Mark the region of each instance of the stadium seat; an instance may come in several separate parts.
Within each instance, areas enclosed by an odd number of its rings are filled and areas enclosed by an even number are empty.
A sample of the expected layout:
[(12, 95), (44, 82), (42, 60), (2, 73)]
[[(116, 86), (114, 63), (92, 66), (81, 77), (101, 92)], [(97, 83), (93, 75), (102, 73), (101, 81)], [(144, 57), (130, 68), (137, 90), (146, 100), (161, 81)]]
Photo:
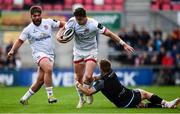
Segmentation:
[(1, 4), (3, 6), (1, 6), (3, 10), (12, 10), (13, 8), (13, 0), (3, 0)]
[(86, 0), (84, 1), (85, 5), (92, 5), (93, 4), (93, 0)]
[(94, 5), (94, 8), (92, 8), (96, 11), (102, 11), (103, 10), (103, 6), (98, 5)]
[(123, 11), (123, 5), (114, 5), (114, 10), (117, 11)]
[(54, 5), (53, 6), (53, 10), (62, 10), (63, 8), (64, 7), (60, 4), (56, 4)]
[(158, 0), (152, 0), (151, 3), (154, 4), (160, 4), (160, 1)]
[(13, 8), (14, 7), (10, 4), (8, 5), (3, 9), (6, 10), (12, 10)]
[(33, 5), (32, 0), (24, 0), (24, 4), (28, 5), (32, 5), (32, 3)]
[(163, 0), (162, 3), (165, 4), (171, 4), (171, 0)]
[(0, 2), (0, 11), (3, 10), (3, 6)]
[(11, 4), (12, 6), (13, 0), (4, 0), (4, 4), (9, 4), (7, 5)]
[(113, 4), (113, 0), (105, 0), (105, 4)]
[(107, 4), (105, 5), (104, 6), (104, 10), (110, 10), (108, 11), (113, 10), (113, 6), (108, 4)]
[(42, 5), (43, 9), (44, 10), (52, 10), (52, 5), (50, 4), (44, 4)]
[(74, 3), (73, 0), (65, 0), (65, 4), (69, 4), (72, 5)]
[(68, 10), (72, 9), (72, 5), (70, 4), (65, 4), (64, 9), (68, 9)]
[(83, 4), (83, 0), (75, 0), (75, 3), (78, 3)]
[(74, 0), (65, 0), (65, 4), (64, 8), (67, 9), (72, 9), (73, 1)]
[(173, 4), (172, 6), (172, 10), (175, 11), (180, 11), (180, 4)]
[(4, 9), (3, 8), (3, 0), (0, 0), (0, 10)]
[(115, 0), (115, 4), (119, 4), (117, 5), (121, 4), (121, 6), (124, 2), (124, 0)]
[(87, 5), (89, 4), (85, 5), (84, 4), (84, 8), (87, 10), (92, 10), (93, 9), (93, 5)]
[(151, 6), (151, 10), (154, 11), (159, 11), (159, 5), (157, 4), (152, 4)]
[(3, 1), (4, 0), (0, 0), (0, 4), (2, 5)]
[(170, 4), (162, 4), (162, 9), (163, 11), (167, 11), (171, 10), (171, 8)]

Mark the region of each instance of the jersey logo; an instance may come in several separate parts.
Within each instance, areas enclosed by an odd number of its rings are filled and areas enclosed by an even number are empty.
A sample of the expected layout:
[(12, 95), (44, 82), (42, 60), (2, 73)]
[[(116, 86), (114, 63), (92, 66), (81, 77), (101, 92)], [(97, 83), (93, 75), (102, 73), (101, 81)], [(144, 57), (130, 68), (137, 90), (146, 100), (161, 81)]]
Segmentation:
[(46, 25), (44, 25), (44, 29), (47, 30), (48, 28), (48, 26)]
[(53, 19), (54, 22), (57, 22), (57, 20)]
[(34, 33), (38, 32), (34, 29), (33, 32)]
[(84, 31), (84, 34), (89, 32), (89, 29), (87, 27)]
[(99, 29), (103, 29), (103, 25), (100, 23), (98, 23), (98, 27)]

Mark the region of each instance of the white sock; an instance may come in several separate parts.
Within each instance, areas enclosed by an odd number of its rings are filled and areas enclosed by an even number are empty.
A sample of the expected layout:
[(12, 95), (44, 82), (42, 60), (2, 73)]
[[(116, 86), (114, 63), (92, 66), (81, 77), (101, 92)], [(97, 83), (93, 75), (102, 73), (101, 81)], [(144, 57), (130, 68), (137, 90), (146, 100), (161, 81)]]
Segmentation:
[(76, 88), (77, 94), (78, 92), (79, 100), (81, 101), (85, 100), (83, 98), (84, 95), (77, 86), (75, 86)]
[(161, 105), (163, 106), (161, 107), (167, 108), (168, 106), (168, 102), (166, 100), (162, 100)]
[(49, 97), (53, 96), (53, 89), (52, 91), (53, 87), (46, 87), (45, 90), (46, 88), (48, 98), (51, 98)]
[(26, 100), (30, 98), (34, 93), (31, 89), (31, 87), (24, 95), (22, 98), (24, 100)]

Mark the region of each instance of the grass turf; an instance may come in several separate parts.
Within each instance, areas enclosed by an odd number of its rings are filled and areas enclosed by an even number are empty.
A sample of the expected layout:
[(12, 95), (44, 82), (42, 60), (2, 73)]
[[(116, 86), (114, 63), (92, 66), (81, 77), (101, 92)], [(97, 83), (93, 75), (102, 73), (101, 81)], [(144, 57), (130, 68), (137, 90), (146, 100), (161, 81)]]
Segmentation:
[[(76, 105), (78, 101), (78, 97), (75, 88), (71, 87), (55, 87), (54, 90), (54, 95), (58, 98), (59, 102), (56, 104), (48, 104), (47, 101), (47, 97), (45, 89), (43, 88), (33, 96), (31, 98), (29, 101), (29, 105), (27, 106), (22, 106), (19, 102), (20, 97), (29, 89), (26, 87), (0, 87), (0, 113), (180, 113), (180, 104), (177, 109), (158, 109), (154, 108), (144, 109), (133, 108), (129, 109), (117, 108), (104, 97), (100, 92), (95, 95), (94, 96), (94, 101), (92, 105), (85, 104), (83, 108), (81, 109), (76, 109)], [(139, 87), (141, 88), (151, 92), (155, 93), (163, 98), (167, 100), (171, 100), (177, 97), (180, 97), (180, 87), (171, 86), (165, 87), (149, 86), (151, 87)]]

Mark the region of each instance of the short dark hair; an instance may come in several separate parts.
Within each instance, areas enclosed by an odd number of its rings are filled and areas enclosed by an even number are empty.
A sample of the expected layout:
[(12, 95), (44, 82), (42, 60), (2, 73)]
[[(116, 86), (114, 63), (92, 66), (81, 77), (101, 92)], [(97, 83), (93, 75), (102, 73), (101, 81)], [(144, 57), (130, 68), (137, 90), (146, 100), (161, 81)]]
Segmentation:
[(32, 6), (30, 9), (30, 14), (33, 15), (33, 14), (38, 12), (39, 13), (41, 14), (42, 12), (42, 7), (40, 6)]
[(103, 60), (100, 60), (99, 64), (100, 66), (100, 70), (101, 68), (102, 72), (106, 72), (107, 73), (111, 71), (111, 65), (110, 61), (106, 59), (101, 59)]
[(83, 8), (76, 8), (74, 12), (74, 16), (79, 16), (86, 17), (86, 10)]

